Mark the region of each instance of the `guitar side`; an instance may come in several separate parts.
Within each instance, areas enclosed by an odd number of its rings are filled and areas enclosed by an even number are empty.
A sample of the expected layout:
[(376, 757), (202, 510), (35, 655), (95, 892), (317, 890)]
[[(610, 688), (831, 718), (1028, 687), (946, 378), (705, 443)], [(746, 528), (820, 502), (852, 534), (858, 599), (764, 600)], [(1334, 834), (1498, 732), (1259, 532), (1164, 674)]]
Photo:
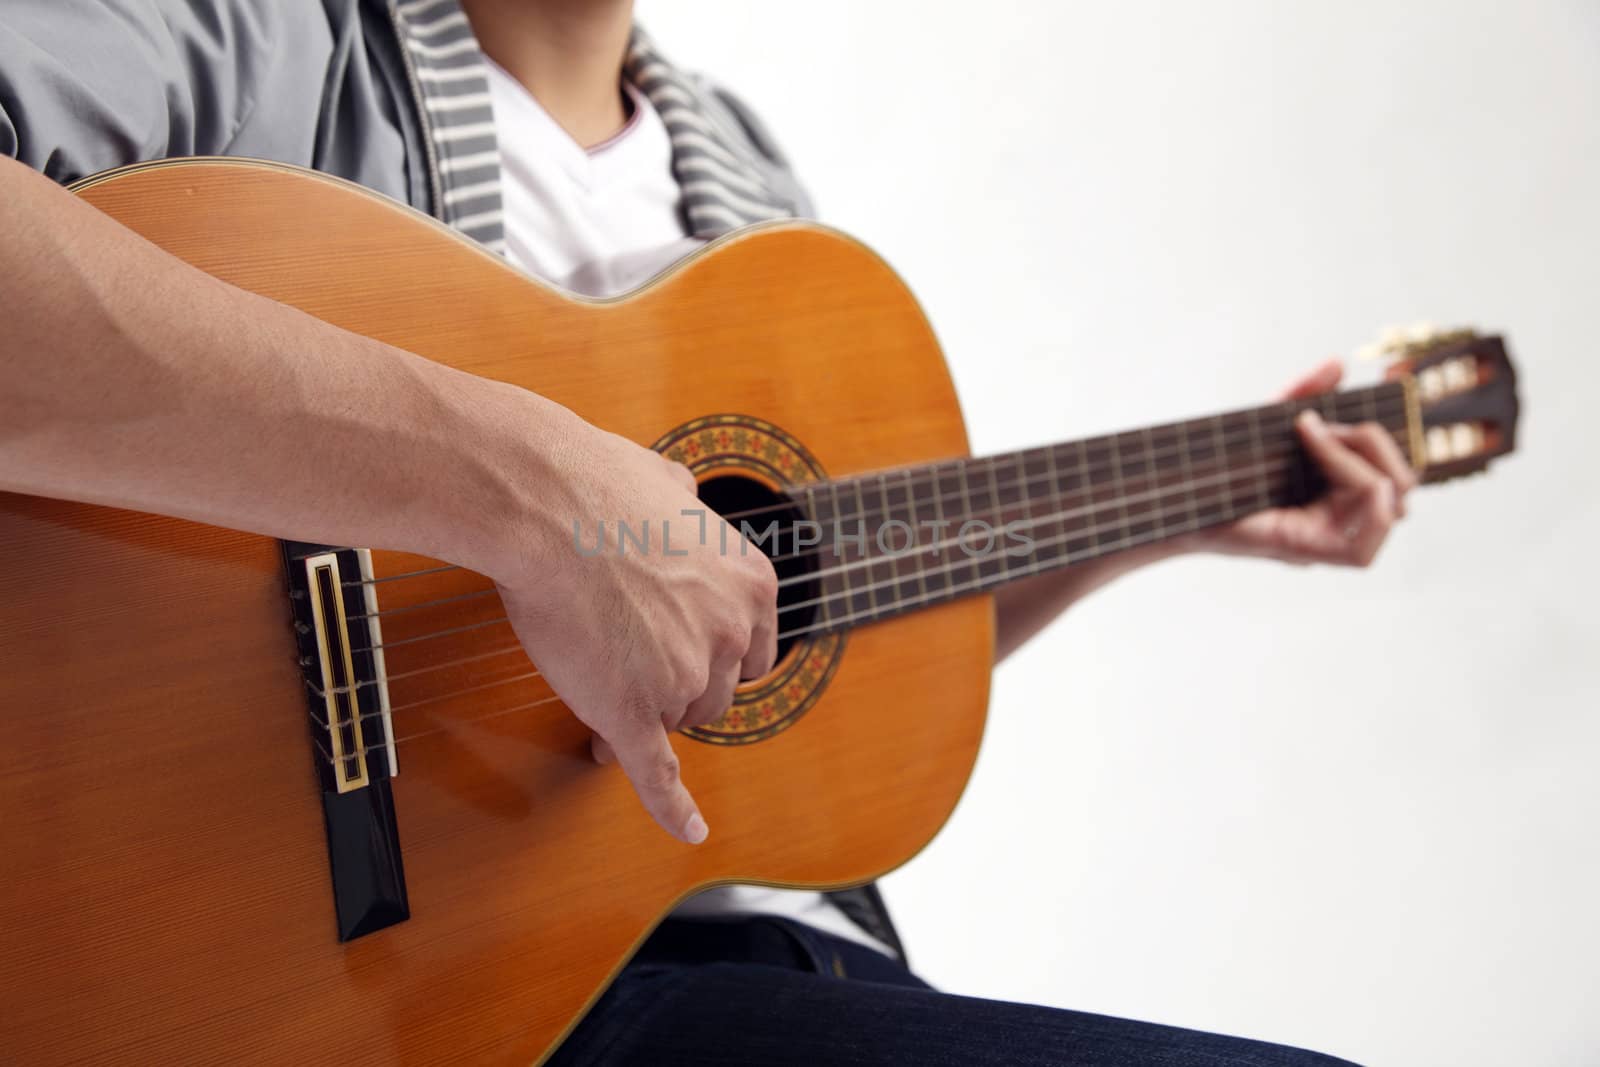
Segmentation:
[[(272, 539), (84, 505), (0, 494), (0, 549), (7, 593), (0, 605), (0, 895), (6, 947), (0, 967), (0, 1048), (20, 1062), (336, 1062), (528, 1062), (544, 1055), (665, 912), (696, 888), (732, 880), (821, 887), (860, 883), (906, 861), (942, 826), (968, 777), (981, 735), (992, 657), (992, 607), (987, 596), (950, 604), (851, 633), (816, 704), (788, 727), (750, 745), (676, 740), (684, 774), (713, 831), (698, 849), (673, 842), (644, 815), (619, 771), (589, 762), (586, 731), (557, 703), (484, 719), (482, 692), (451, 695), (475, 677), (467, 667), (393, 682), (400, 773), (393, 786), (412, 917), (355, 941), (336, 940), (327, 853), (279, 546)], [(642, 444), (716, 414), (747, 415), (783, 428), (831, 477), (967, 453), (960, 412), (934, 338), (911, 296), (883, 263), (847, 238), (801, 223), (732, 235), (638, 292), (613, 301), (578, 301), (538, 284), (428, 219), (345, 183), (272, 164), (214, 160), (141, 165), (84, 184), (80, 195), (156, 243), (213, 275), (440, 362), (533, 389)], [(493, 596), (448, 602), (396, 617), (385, 640), (482, 623)], [(380, 588), (380, 608), (483, 588), (482, 579), (461, 573)], [(416, 571), (428, 561), (376, 552), (378, 577)], [(493, 625), (449, 638), (462, 657), (487, 649)], [(513, 707), (549, 696), (539, 678), (508, 682)]]

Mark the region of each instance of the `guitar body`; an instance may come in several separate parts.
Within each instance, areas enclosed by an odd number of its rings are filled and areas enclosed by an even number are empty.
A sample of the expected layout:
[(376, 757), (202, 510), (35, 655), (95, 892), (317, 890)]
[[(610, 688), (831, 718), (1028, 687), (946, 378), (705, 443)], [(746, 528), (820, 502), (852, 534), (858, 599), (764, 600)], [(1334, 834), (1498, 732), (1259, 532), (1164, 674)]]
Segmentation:
[[(97, 507), (0, 494), (0, 1059), (20, 1063), (537, 1062), (551, 1049), (660, 919), (695, 890), (727, 881), (824, 888), (862, 883), (908, 860), (941, 828), (969, 776), (983, 725), (992, 658), (992, 600), (982, 595), (862, 628), (819, 651), (801, 643), (792, 696), (810, 701), (803, 714), (784, 721), (785, 692), (756, 708), (771, 721), (733, 744), (677, 738), (683, 773), (713, 831), (700, 848), (674, 842), (646, 817), (620, 771), (589, 760), (587, 731), (532, 677), (483, 578), (456, 570), (374, 585), (384, 620), (399, 772), (391, 784), (411, 917), (365, 936), (339, 941), (330, 890), (329, 855), (280, 545), (273, 539)], [(735, 469), (762, 483), (851, 473), (967, 454), (963, 421), (937, 344), (913, 297), (878, 258), (841, 235), (800, 223), (733, 234), (629, 297), (580, 301), (538, 284), (430, 220), (344, 183), (271, 164), (213, 160), (134, 167), (83, 184), (80, 195), (155, 243), (222, 279), (453, 367), (530, 388), (643, 445), (672, 438), (704, 478)], [(375, 577), (411, 574), (437, 563), (374, 551)], [(313, 473), (321, 460), (317, 441), (262, 441), (262, 447), (297, 449)], [(763, 431), (781, 443), (758, 454)]]

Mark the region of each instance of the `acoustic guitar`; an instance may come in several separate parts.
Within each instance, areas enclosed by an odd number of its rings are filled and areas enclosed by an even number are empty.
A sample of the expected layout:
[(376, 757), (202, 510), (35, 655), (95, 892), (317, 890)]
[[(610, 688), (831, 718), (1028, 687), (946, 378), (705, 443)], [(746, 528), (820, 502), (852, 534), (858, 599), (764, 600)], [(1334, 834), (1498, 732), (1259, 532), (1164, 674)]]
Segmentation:
[(831, 889), (864, 883), (911, 859), (944, 824), (968, 779), (983, 730), (993, 653), (992, 590), (1006, 582), (1310, 498), (1319, 486), (1290, 424), (1304, 405), (1342, 422), (1375, 421), (1395, 437), (1426, 483), (1478, 470), (1514, 447), (1516, 376), (1500, 339), (1461, 331), (1399, 340), (1389, 381), (1367, 388), (974, 460), (940, 349), (915, 299), (884, 262), (847, 236), (804, 222), (772, 224), (730, 234), (622, 299), (583, 300), (540, 284), (427, 217), (342, 181), (271, 163), (206, 159), (136, 165), (81, 181), (77, 195), (175, 255), (224, 280), (453, 367), (524, 386), (690, 466), (707, 502), (773, 555), (780, 574), (781, 659), (768, 677), (744, 685), (722, 719), (676, 738), (683, 773), (715, 832), (700, 848), (673, 841), (644, 814), (620, 770), (590, 760), (587, 735), (518, 646), (489, 580), (440, 561), (342, 546), (296, 544), (162, 517), (0, 494), (0, 1059), (15, 1063), (528, 1063), (544, 1058), (663, 916), (695, 891), (727, 882)]

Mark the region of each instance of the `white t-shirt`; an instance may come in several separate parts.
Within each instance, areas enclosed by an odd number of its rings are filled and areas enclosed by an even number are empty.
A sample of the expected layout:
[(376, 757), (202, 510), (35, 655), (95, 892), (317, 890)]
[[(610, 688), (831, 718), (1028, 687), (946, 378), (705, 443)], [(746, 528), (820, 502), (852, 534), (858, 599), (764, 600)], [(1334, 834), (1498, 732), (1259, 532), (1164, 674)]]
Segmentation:
[[(502, 189), (507, 255), (516, 266), (570, 291), (600, 298), (635, 288), (701, 244), (685, 234), (679, 210), (680, 191), (672, 170), (672, 150), (667, 130), (649, 101), (631, 85), (626, 85), (633, 116), (615, 136), (587, 151), (570, 137), (523, 86), (492, 61), (487, 61), (489, 86), (502, 162)], [(703, 918), (758, 914), (785, 916), (889, 954), (888, 948), (860, 929), (821, 893), (734, 886), (710, 889), (681, 904), (675, 916)]]

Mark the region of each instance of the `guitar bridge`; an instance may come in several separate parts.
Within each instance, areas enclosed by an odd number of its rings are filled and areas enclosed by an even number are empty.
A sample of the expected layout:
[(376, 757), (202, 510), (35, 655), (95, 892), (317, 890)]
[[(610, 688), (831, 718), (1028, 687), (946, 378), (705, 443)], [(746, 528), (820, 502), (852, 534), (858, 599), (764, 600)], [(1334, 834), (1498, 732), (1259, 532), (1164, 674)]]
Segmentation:
[(339, 937), (344, 942), (409, 918), (391, 783), (398, 772), (370, 554), (363, 550), (284, 542), (283, 548), (307, 703), (313, 760), (321, 789)]

